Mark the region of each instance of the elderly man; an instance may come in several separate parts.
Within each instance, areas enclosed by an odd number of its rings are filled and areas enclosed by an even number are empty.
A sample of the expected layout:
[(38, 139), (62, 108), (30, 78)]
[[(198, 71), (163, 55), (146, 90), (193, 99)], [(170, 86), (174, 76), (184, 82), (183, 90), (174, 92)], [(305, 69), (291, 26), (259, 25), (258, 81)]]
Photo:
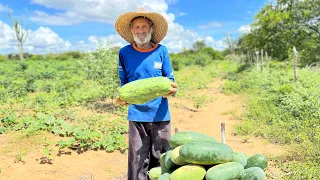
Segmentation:
[[(128, 112), (129, 128), (129, 141), (128, 164), (128, 180), (143, 180), (148, 179), (147, 173), (151, 168), (159, 166), (159, 159), (161, 154), (169, 149), (170, 127), (170, 122), (171, 118), (169, 109), (167, 96), (170, 96), (176, 93), (178, 87), (174, 80), (172, 67), (167, 49), (164, 45), (158, 44), (166, 35), (168, 28), (167, 22), (163, 16), (157, 13), (151, 12), (147, 12), (143, 9), (139, 9), (135, 12), (131, 12), (120, 15), (115, 23), (115, 27), (120, 36), (130, 44), (120, 49), (119, 54), (119, 75), (121, 86), (127, 83), (140, 79), (161, 76), (169, 78), (172, 82), (172, 88), (170, 93), (164, 97), (160, 97), (143, 104), (130, 104)], [(118, 97), (116, 97), (117, 102), (122, 105), (129, 105)]]

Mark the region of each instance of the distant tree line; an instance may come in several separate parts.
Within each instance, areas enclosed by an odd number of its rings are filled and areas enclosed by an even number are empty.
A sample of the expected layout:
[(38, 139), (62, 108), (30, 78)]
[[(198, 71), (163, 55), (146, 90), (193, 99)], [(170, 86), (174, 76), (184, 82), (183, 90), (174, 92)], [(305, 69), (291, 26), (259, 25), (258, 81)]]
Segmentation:
[(224, 59), (224, 57), (221, 52), (216, 50), (211, 47), (208, 47), (203, 40), (199, 41), (196, 41), (192, 46), (190, 49), (185, 49), (181, 52), (177, 53), (171, 53), (170, 56), (173, 68), (176, 71), (180, 70), (182, 67), (194, 65), (198, 65), (202, 67), (204, 67), (208, 65), (215, 60), (220, 60)]

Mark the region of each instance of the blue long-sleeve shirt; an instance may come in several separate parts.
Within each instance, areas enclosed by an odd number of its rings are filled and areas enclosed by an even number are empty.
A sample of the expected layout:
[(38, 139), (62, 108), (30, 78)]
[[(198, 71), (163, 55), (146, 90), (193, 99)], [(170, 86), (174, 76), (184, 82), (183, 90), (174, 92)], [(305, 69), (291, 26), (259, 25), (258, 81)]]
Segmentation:
[[(174, 77), (170, 60), (168, 52), (166, 47), (160, 44), (156, 44), (152, 49), (148, 50), (142, 50), (137, 48), (134, 44), (130, 44), (120, 49), (119, 54), (119, 75), (121, 86), (125, 84), (139, 79), (143, 79), (153, 77), (162, 76), (167, 77), (174, 82)], [(160, 97), (143, 104), (130, 104), (128, 112), (128, 120), (131, 121), (148, 122), (152, 122), (167, 121), (171, 119), (168, 102), (167, 98)]]

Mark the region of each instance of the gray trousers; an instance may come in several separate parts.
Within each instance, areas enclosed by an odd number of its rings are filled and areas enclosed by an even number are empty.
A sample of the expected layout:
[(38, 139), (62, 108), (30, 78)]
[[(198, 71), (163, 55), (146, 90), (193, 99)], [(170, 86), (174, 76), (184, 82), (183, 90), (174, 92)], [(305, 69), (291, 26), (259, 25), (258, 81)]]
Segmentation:
[(156, 122), (150, 123), (129, 121), (129, 143), (128, 166), (128, 180), (147, 180), (148, 178), (147, 172), (152, 168), (160, 166), (159, 159), (161, 154), (169, 149), (169, 141), (171, 133), (170, 132), (170, 121)]

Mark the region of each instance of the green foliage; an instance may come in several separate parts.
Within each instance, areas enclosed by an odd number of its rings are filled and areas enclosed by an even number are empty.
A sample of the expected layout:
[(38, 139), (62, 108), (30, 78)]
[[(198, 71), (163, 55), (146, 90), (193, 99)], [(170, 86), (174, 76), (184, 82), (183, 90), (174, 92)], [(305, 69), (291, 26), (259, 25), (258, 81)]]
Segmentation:
[(34, 116), (28, 116), (18, 117), (11, 113), (4, 111), (0, 115), (0, 123), (1, 127), (4, 127), (2, 133), (9, 131), (22, 131), (28, 134), (35, 132), (46, 131), (65, 138), (67, 139), (56, 142), (51, 142), (44, 141), (44, 150), (45, 160), (50, 162), (52, 159), (52, 150), (49, 144), (57, 144), (61, 149), (66, 148), (77, 149), (78, 151), (82, 151), (92, 149), (103, 149), (109, 151), (120, 150), (122, 151), (126, 149), (126, 144), (124, 134), (127, 133), (127, 121), (123, 119), (113, 119), (113, 120), (101, 116), (82, 119), (82, 122), (74, 125), (67, 123), (64, 119), (41, 113), (39, 113)]
[(51, 162), (54, 158), (53, 157), (53, 150), (52, 145), (56, 144), (54, 143), (56, 142), (48, 141), (47, 138), (45, 138), (43, 142), (42, 143), (42, 144), (44, 148), (42, 152), (43, 156), (41, 159), (40, 157), (41, 161), (41, 162), (39, 163), (44, 164), (46, 163), (51, 164)]
[(318, 179), (320, 178), (319, 173), (319, 168), (320, 164), (315, 164), (314, 162), (310, 161), (302, 162), (302, 163), (298, 161), (293, 161), (289, 163), (284, 163), (284, 167), (281, 167), (285, 170), (290, 169), (291, 171), (287, 176), (283, 177), (284, 180), (299, 179)]
[[(177, 84), (179, 85), (179, 89), (177, 95), (176, 93), (176, 97), (182, 97), (184, 98), (196, 100), (197, 98), (201, 99), (202, 95), (196, 95), (195, 91), (200, 90), (202, 90), (208, 88), (208, 84), (218, 77), (222, 74), (235, 71), (237, 70), (237, 66), (235, 62), (227, 61), (222, 61), (216, 60), (218, 61), (213, 61), (212, 63), (205, 67), (200, 68), (195, 65), (187, 67), (185, 67), (179, 71), (175, 72), (175, 76)], [(201, 104), (201, 106), (205, 104), (205, 102), (209, 102), (210, 101), (206, 98), (204, 96), (202, 100), (198, 100), (198, 104)], [(197, 103), (195, 103), (195, 106), (197, 106)]]
[(195, 58), (195, 64), (200, 66), (203, 67), (204, 67), (211, 63), (213, 59), (212, 60), (211, 56), (206, 53), (197, 53), (194, 58)]
[(199, 41), (195, 42), (192, 46), (192, 49), (196, 52), (201, 50), (206, 47), (206, 45), (204, 41), (202, 40), (203, 41)]
[(189, 50), (185, 50), (182, 52), (175, 54), (170, 54), (172, 65), (174, 70), (178, 71), (180, 69), (185, 66), (198, 65), (203, 67), (208, 65), (214, 60), (220, 60), (224, 59), (221, 53), (220, 52), (215, 50), (210, 47), (207, 47), (204, 41), (198, 41), (193, 44), (193, 48)]
[(218, 51), (217, 51), (210, 47), (206, 47), (200, 50), (201, 53), (209, 54), (207, 55), (211, 56), (211, 59), (216, 60), (223, 60), (224, 58), (224, 56)]
[(170, 54), (170, 57), (173, 69), (176, 71), (178, 71), (182, 68), (186, 66), (198, 65), (199, 66), (204, 67), (210, 64), (215, 60), (220, 60), (224, 59), (222, 55), (219, 51), (217, 51), (210, 47), (206, 47), (206, 44), (202, 41), (198, 41), (193, 44), (193, 49), (187, 50), (183, 50), (185, 51), (175, 54)]
[(44, 59), (43, 55), (35, 54), (36, 55), (32, 55), (27, 59), (32, 60), (44, 60)]
[[(8, 60), (20, 60), (19, 54), (8, 54), (7, 57)], [(28, 59), (32, 57), (34, 55), (27, 53), (29, 52), (25, 52), (24, 54), (23, 52), (23, 57), (24, 59)]]
[(204, 107), (209, 101), (209, 98), (206, 96), (201, 96), (196, 98), (195, 97), (193, 107), (197, 109)]
[(80, 64), (86, 74), (86, 78), (93, 81), (98, 82), (100, 86), (101, 85), (104, 97), (109, 97), (113, 100), (115, 98), (120, 84), (118, 74), (118, 61), (117, 54), (113, 53), (113, 51), (105, 49), (101, 46), (97, 49), (97, 51), (93, 53), (89, 53), (85, 55), (85, 61), (79, 61)]
[(44, 60), (42, 59), (49, 60), (58, 60), (62, 61), (74, 59), (79, 59), (83, 58), (84, 54), (81, 53), (77, 51), (68, 51), (70, 52), (56, 53), (50, 53), (44, 56), (40, 55), (30, 55), (32, 56), (28, 59), (35, 60)]
[[(282, 144), (288, 144), (293, 146), (292, 151), (289, 156), (283, 157), (280, 163), (282, 163), (289, 168), (292, 173), (291, 179), (308, 179), (311, 177), (320, 177), (319, 173), (311, 170), (320, 163), (319, 154), (320, 132), (319, 130), (320, 126), (320, 81), (319, 83), (320, 76), (319, 72), (309, 71), (306, 69), (299, 69), (299, 80), (294, 84), (293, 79), (292, 68), (282, 68), (283, 63), (279, 65), (273, 64), (270, 69), (270, 73), (266, 72), (260, 72), (253, 69), (236, 73), (229, 74), (228, 79), (224, 87), (224, 91), (230, 93), (244, 93), (248, 95), (248, 111), (245, 117), (245, 122), (236, 126), (236, 134), (243, 135), (250, 135), (261, 136), (268, 139), (272, 142)], [(304, 167), (307, 162), (310, 166), (311, 161), (310, 170), (297, 167)]]
[(74, 59), (78, 59), (82, 58), (82, 54), (80, 52), (76, 51), (69, 51), (71, 52), (67, 52), (63, 53), (64, 55), (72, 57)]
[(251, 32), (242, 36), (239, 40), (238, 46), (242, 52), (246, 53), (248, 52), (252, 52), (263, 49), (271, 56), (280, 60), (286, 60), (289, 56), (285, 52), (295, 46), (300, 54), (300, 58), (299, 63), (304, 66), (304, 65), (320, 61), (320, 23), (317, 19), (320, 14), (319, 7), (320, 9), (320, 0), (307, 0), (301, 1), (281, 0), (277, 0), (275, 4), (266, 4), (255, 17), (255, 21), (251, 25)]
[(0, 62), (4, 62), (8, 60), (6, 56), (0, 55)]
[[(103, 78), (99, 75), (93, 78), (88, 77), (88, 73), (85, 68), (76, 61), (63, 61), (49, 60), (43, 61), (39, 60), (17, 61), (12, 61), (2, 62), (6, 64), (0, 70), (0, 104), (10, 102), (14, 103), (25, 102), (29, 108), (35, 108), (39, 110), (44, 109), (48, 109), (56, 107), (65, 107), (77, 105), (82, 105), (97, 100), (114, 97), (118, 83), (116, 71), (114, 67), (117, 59), (115, 53), (110, 57), (113, 58), (113, 64), (106, 59), (104, 60), (110, 64), (107, 68)], [(90, 64), (91, 62), (84, 60), (78, 60), (84, 64)], [(92, 75), (101, 73), (95, 71)], [(99, 68), (98, 64), (92, 66)], [(115, 82), (111, 81), (115, 78)]]
[(14, 158), (15, 156), (14, 162), (16, 163), (23, 162), (23, 157), (27, 155), (27, 153), (25, 150), (24, 152), (20, 152), (16, 154), (15, 154)]
[(171, 63), (174, 71), (179, 71), (181, 68), (182, 64), (179, 58), (177, 57), (172, 57), (171, 59)]
[[(81, 119), (67, 114), (56, 113), (58, 109), (65, 108), (69, 108), (73, 106), (84, 106), (85, 109), (88, 104), (96, 102), (105, 98), (113, 98), (118, 86), (116, 49), (109, 51), (100, 48), (97, 52), (86, 54), (85, 59), (73, 60), (79, 58), (81, 54), (74, 52), (70, 52), (59, 54), (50, 54), (45, 56), (45, 59), (40, 59), (40, 55), (33, 55), (26, 61), (7, 61), (1, 62), (0, 75), (0, 134), (7, 133), (13, 131), (19, 131), (23, 133), (27, 136), (35, 135), (42, 131), (54, 134), (63, 138), (63, 140), (56, 142), (44, 142), (42, 163), (50, 163), (53, 159), (53, 149), (50, 145), (56, 145), (62, 148), (69, 148), (81, 151), (93, 149), (101, 149), (109, 151), (119, 150), (124, 151), (127, 147), (124, 135), (127, 133), (127, 121), (120, 117), (116, 119), (112, 120), (108, 117), (94, 117)], [(119, 109), (120, 115), (128, 109)], [(115, 107), (107, 105), (106, 109)], [(72, 123), (66, 121), (68, 120), (77, 121)], [(17, 156), (18, 160), (22, 158)], [(90, 63), (94, 63), (92, 67)]]

